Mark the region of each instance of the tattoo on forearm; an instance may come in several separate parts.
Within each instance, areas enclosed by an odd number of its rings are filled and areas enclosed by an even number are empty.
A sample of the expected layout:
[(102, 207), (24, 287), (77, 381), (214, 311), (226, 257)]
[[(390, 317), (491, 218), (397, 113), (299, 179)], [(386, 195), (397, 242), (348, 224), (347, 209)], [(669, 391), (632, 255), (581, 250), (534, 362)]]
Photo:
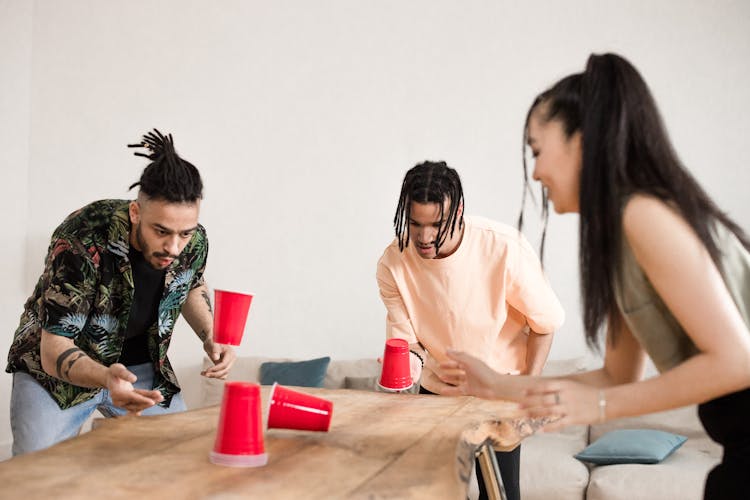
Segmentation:
[(201, 330), (198, 334), (200, 340), (205, 343), (206, 339), (207, 341), (208, 336), (207, 332), (205, 330)]
[[(68, 349), (59, 355), (56, 362), (56, 371), (58, 378), (63, 378), (62, 369), (63, 364), (66, 359), (75, 353), (79, 353), (83, 354), (83, 351), (77, 347), (72, 348)], [(69, 366), (67, 371), (65, 372), (69, 372)]]
[(212, 308), (210, 300), (208, 293), (204, 290), (201, 293), (201, 294), (207, 305), (209, 312), (212, 312)]
[(63, 373), (63, 378), (68, 381), (70, 381), (70, 371), (73, 365), (80, 359), (86, 356), (86, 354), (82, 352), (79, 352), (77, 356), (69, 361)]

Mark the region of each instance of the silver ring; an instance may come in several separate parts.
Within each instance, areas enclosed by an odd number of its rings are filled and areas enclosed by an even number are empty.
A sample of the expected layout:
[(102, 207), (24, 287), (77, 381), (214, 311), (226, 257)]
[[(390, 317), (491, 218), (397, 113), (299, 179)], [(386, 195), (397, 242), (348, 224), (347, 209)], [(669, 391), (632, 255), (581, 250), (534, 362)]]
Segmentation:
[(555, 405), (559, 405), (560, 403), (560, 397), (559, 392), (555, 392), (554, 394), (555, 396)]

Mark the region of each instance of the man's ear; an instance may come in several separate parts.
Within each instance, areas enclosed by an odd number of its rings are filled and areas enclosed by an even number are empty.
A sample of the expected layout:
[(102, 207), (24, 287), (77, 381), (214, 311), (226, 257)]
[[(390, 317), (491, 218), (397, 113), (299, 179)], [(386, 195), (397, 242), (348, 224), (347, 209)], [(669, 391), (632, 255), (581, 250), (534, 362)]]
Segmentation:
[(137, 201), (130, 201), (129, 208), (129, 215), (132, 226), (138, 224), (140, 220), (140, 207)]

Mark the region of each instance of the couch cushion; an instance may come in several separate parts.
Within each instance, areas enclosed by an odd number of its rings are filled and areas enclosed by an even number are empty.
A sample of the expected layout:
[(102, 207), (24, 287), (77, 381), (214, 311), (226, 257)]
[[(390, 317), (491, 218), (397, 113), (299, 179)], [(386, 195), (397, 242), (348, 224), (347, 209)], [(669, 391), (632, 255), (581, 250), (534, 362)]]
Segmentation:
[(654, 464), (662, 461), (684, 443), (687, 437), (660, 430), (648, 429), (618, 429), (607, 433), (577, 454), (575, 458), (587, 462), (600, 465), (633, 463), (648, 464)]
[(638, 464), (628, 464), (597, 466), (591, 470), (587, 500), (702, 500), (706, 474), (719, 462), (719, 458), (688, 447), (692, 440), (688, 440), (685, 445), (660, 463), (652, 465)]
[(667, 431), (683, 435), (689, 439), (693, 438), (706, 437), (705, 432), (697, 415), (697, 407), (695, 405), (646, 415), (613, 420), (602, 424), (591, 425), (591, 442), (595, 441), (608, 432), (619, 429), (647, 428)]
[[(526, 500), (584, 500), (589, 476), (588, 467), (572, 456), (588, 444), (588, 426), (570, 426), (555, 432), (535, 434), (524, 439), (521, 445), (520, 485), (522, 498)], [(596, 364), (596, 361), (587, 356), (569, 359), (548, 360), (543, 369), (543, 376), (560, 376), (583, 371)]]
[(353, 377), (347, 376), (344, 380), (344, 388), (349, 389), (371, 391), (375, 391), (378, 378), (377, 376), (361, 377)]
[(722, 451), (721, 446), (711, 440), (704, 431), (697, 416), (696, 405), (642, 416), (625, 418), (591, 426), (591, 441), (614, 429), (631, 428), (644, 428), (659, 429), (684, 435), (689, 438), (680, 448), (659, 464), (649, 465), (629, 464), (600, 466), (592, 467), (591, 478), (587, 498), (591, 500), (663, 500), (702, 499), (706, 474), (720, 462)]
[(330, 365), (325, 379), (324, 386), (332, 389), (345, 388), (345, 377), (377, 377), (380, 373), (380, 365), (375, 358), (364, 358), (355, 360), (333, 360)]
[(275, 383), (286, 385), (306, 387), (322, 387), (323, 383), (330, 361), (330, 357), (324, 357), (309, 360), (289, 362), (266, 362), (260, 365), (260, 382), (264, 385), (271, 385)]
[(572, 456), (586, 445), (588, 432), (587, 426), (571, 426), (559, 432), (535, 434), (524, 439), (521, 445), (520, 483), (522, 498), (526, 500), (584, 500), (589, 477), (588, 468)]

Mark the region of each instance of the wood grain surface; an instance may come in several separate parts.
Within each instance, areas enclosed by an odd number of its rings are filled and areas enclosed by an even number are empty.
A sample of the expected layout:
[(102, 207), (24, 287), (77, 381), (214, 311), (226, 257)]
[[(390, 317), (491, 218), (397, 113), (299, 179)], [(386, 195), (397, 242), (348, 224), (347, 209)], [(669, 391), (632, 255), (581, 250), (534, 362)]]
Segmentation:
[[(497, 449), (510, 450), (543, 423), (517, 418), (515, 406), (509, 403), (486, 401), (470, 397), (449, 398), (441, 396), (390, 394), (360, 391), (295, 388), (333, 401), (334, 409), (330, 432), (322, 433), (275, 429), (265, 432), (265, 447), (270, 459), (265, 467), (237, 468), (214, 465), (207, 458), (213, 446), (219, 415), (219, 406), (162, 416), (109, 418), (92, 431), (42, 451), (0, 462), (0, 497), (24, 499), (41, 498), (184, 498), (207, 499), (264, 498), (465, 498), (476, 449), (489, 439)], [(264, 409), (270, 387), (262, 387)]]

